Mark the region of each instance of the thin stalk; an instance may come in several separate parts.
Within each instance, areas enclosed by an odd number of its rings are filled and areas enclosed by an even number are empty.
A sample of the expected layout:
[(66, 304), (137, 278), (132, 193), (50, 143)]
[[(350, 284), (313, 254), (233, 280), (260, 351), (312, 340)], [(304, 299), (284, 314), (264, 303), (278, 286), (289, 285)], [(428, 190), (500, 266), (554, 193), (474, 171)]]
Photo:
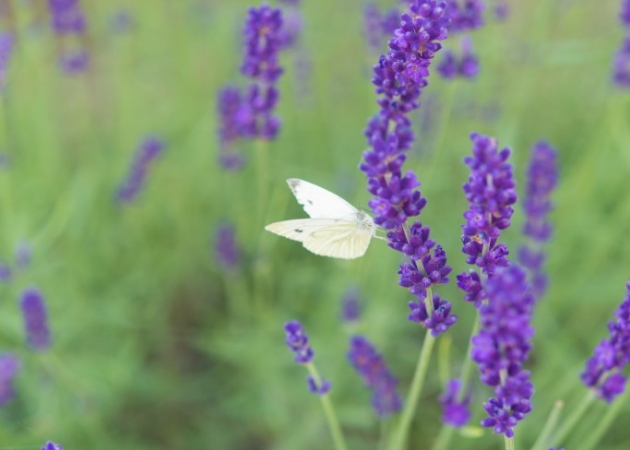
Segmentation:
[(594, 400), (596, 398), (594, 392), (589, 388), (586, 394), (572, 413), (553, 436), (552, 441), (558, 445), (562, 443), (562, 442), (583, 415)]
[(448, 448), (453, 436), (455, 429), (453, 426), (442, 424), (440, 431), (433, 446), (432, 445), (432, 450), (444, 450)]
[(426, 375), (435, 338), (431, 335), (428, 329), (424, 341), (420, 354), (410, 391), (406, 401), (402, 416), (396, 431), (392, 442), (390, 446), (390, 450), (402, 450), (406, 442), (411, 422), (414, 416), (417, 405)]
[(258, 195), (258, 225), (262, 224), (265, 218), (266, 209), (269, 193), (270, 174), (269, 173), (269, 148), (268, 141), (261, 139), (257, 139), (255, 145), (258, 187), (257, 185)]
[(547, 421), (544, 427), (537, 440), (534, 444), (531, 450), (542, 450), (548, 448), (550, 443), (550, 437), (557, 424), (559, 417), (560, 412), (565, 404), (561, 401), (556, 401)]
[(505, 438), (505, 450), (515, 450), (515, 448), (514, 437), (508, 438), (506, 435)]
[(612, 406), (608, 408), (608, 410), (593, 432), (590, 433), (588, 438), (584, 444), (580, 447), (578, 447), (578, 450), (591, 450), (596, 446), (602, 437), (608, 430), (613, 421), (617, 416), (621, 408), (627, 400), (629, 391), (627, 389), (626, 392), (616, 399)]
[[(347, 448), (343, 434), (333, 406), (328, 393), (319, 396), (321, 401), (328, 424), (334, 443), (336, 450), (347, 450)], [(319, 388), (322, 384), (322, 379), (313, 363), (306, 364), (306, 366), (311, 376)]]

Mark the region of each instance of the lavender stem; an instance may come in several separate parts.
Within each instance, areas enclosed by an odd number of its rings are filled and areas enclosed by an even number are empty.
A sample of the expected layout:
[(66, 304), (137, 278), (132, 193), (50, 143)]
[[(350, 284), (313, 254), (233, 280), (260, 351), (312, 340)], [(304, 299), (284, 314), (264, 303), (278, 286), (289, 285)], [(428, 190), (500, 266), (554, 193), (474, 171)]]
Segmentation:
[[(343, 434), (333, 406), (328, 393), (319, 396), (321, 401), (328, 424), (335, 446), (335, 450), (347, 450), (347, 448)], [(313, 363), (309, 363), (305, 366), (317, 386), (322, 386), (323, 380)]]
[(531, 450), (543, 450), (549, 447), (550, 437), (553, 431), (557, 424), (559, 417), (559, 415), (564, 405), (564, 404), (561, 400), (556, 401), (552, 410), (548, 418), (544, 427), (537, 440), (532, 447)]
[(506, 435), (505, 437), (505, 450), (515, 450), (514, 437), (508, 438)]
[(626, 390), (626, 392), (618, 397), (612, 406), (608, 410), (593, 432), (590, 435), (588, 439), (578, 450), (590, 450), (594, 448), (602, 437), (608, 430), (613, 421), (617, 416), (621, 408), (626, 402), (630, 392)]
[(593, 390), (589, 389), (578, 405), (573, 411), (572, 413), (553, 436), (552, 440), (559, 445), (573, 428), (595, 399), (596, 395)]

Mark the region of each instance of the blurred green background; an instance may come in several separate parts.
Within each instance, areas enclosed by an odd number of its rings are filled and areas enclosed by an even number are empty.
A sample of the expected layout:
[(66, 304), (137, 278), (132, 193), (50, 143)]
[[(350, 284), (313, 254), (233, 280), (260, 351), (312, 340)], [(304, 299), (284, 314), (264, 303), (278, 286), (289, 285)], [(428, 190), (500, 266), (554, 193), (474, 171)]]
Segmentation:
[[(345, 359), (349, 332), (339, 321), (340, 300), (348, 287), (357, 285), (362, 293), (361, 331), (383, 352), (405, 396), (425, 331), (406, 319), (409, 294), (397, 285), (398, 255), (376, 240), (361, 260), (343, 261), (314, 256), (298, 244), (261, 231), (266, 223), (305, 216), (284, 182), (287, 177), (303, 178), (339, 194), (358, 206), (367, 209), (366, 181), (357, 167), (366, 144), (361, 130), (377, 110), (369, 70), (379, 57), (368, 49), (363, 33), (363, 1), (303, 0), (304, 27), (300, 45), (280, 56), (286, 71), (280, 82), (282, 132), (267, 148), (270, 188), (265, 216), (261, 218), (254, 144), (244, 143), (241, 150), (250, 160), (243, 172), (225, 172), (218, 164), (216, 93), (226, 82), (246, 83), (238, 71), (242, 56), (240, 35), (249, 2), (196, 0), (81, 1), (89, 25), (85, 41), (93, 63), (88, 73), (70, 77), (57, 69), (59, 42), (49, 29), (45, 1), (12, 1), (13, 18), (2, 23), (17, 34), (0, 105), (0, 151), (10, 162), (0, 170), (0, 260), (9, 261), (22, 238), (33, 246), (32, 268), (0, 286), (0, 352), (16, 352), (22, 359), (14, 400), (0, 410), (0, 448), (36, 449), (48, 438), (70, 449), (323, 449), (332, 447), (318, 400), (306, 390), (305, 375), (284, 344), (283, 322), (299, 318), (311, 338), (320, 372), (333, 382), (332, 397), (351, 449), (376, 448), (382, 426), (369, 404), (370, 394)], [(460, 187), (469, 174), (461, 159), (470, 152), (470, 131), (496, 136), (502, 146), (510, 146), (520, 189), (531, 145), (545, 137), (559, 150), (560, 184), (555, 194), (554, 237), (548, 246), (550, 289), (535, 311), (535, 347), (528, 364), (536, 388), (533, 412), (516, 429), (517, 449), (533, 444), (557, 398), (565, 401), (565, 416), (585, 393), (578, 376), (593, 347), (606, 335), (606, 323), (623, 298), (630, 273), (630, 203), (628, 181), (630, 174), (630, 96), (610, 83), (612, 58), (623, 37), (616, 1), (512, 1), (508, 20), (498, 23), (488, 10), (487, 25), (471, 34), (482, 65), (477, 80), (446, 82), (432, 74), (420, 111), (412, 115), (419, 136), (406, 165), (417, 173), (429, 203), (420, 217), (445, 249), (456, 274), (466, 269), (459, 232), (466, 203)], [(436, 290), (453, 303), (459, 322), (439, 341), (412, 430), (412, 448), (429, 449), (440, 427), (438, 398), (448, 373), (458, 374), (475, 313), (452, 282)], [(119, 206), (113, 198), (141, 138), (152, 132), (166, 139), (164, 154), (151, 166), (145, 187), (134, 204)], [(39, 286), (47, 301), (54, 344), (48, 352), (34, 353), (26, 347), (17, 299), (23, 287)], [(221, 220), (234, 223), (243, 253), (241, 269), (227, 273), (215, 260), (213, 231)], [(630, 407), (626, 404), (598, 449), (625, 449), (630, 447)], [(502, 440), (487, 430), (482, 438), (455, 437), (453, 449), (502, 448)], [(576, 448), (608, 406), (599, 401), (565, 446)], [(503, 236), (511, 250), (521, 245), (523, 214), (518, 204), (513, 225)], [(485, 417), (480, 405), (491, 393), (477, 384), (473, 423)], [(121, 9), (131, 16), (130, 27), (115, 31), (111, 20)]]

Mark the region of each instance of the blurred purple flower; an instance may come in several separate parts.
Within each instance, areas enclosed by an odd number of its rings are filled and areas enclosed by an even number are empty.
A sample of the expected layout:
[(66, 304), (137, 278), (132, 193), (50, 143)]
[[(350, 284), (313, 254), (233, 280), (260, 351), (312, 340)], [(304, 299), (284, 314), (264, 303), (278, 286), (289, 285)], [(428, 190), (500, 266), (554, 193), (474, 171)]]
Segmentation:
[(463, 36), (460, 42), (462, 55), (459, 59), (452, 51), (448, 50), (445, 53), (437, 68), (439, 74), (446, 79), (453, 79), (457, 77), (462, 77), (472, 79), (476, 77), (479, 71), (479, 62), (477, 57), (473, 52), (471, 39), (467, 36)]
[(132, 29), (135, 24), (134, 19), (131, 13), (126, 10), (122, 9), (114, 12), (110, 15), (108, 22), (109, 29), (114, 33), (124, 33)]
[(379, 416), (386, 416), (393, 413), (399, 412), (402, 407), (402, 401), (395, 389), (398, 382), (392, 375), (383, 358), (366, 338), (362, 336), (355, 336), (350, 339), (350, 348), (347, 355), (349, 361), (362, 378), (367, 387), (371, 388), (373, 392), (372, 401), (372, 405)]
[(499, 21), (503, 21), (507, 19), (509, 15), (510, 11), (509, 5), (505, 2), (501, 2), (494, 7), (494, 12), (495, 18)]
[(60, 35), (69, 34), (84, 34), (86, 27), (85, 17), (79, 5), (79, 0), (48, 0), (48, 3), (51, 16), (51, 25), (55, 33)]
[(48, 441), (41, 450), (64, 450), (62, 446), (58, 444), (56, 444), (50, 441)]
[(90, 62), (90, 53), (86, 50), (76, 50), (78, 51), (63, 53), (59, 58), (59, 64), (62, 71), (69, 75), (76, 75), (85, 72), (89, 68)]
[(601, 341), (594, 351), (593, 355), (586, 363), (585, 369), (581, 375), (582, 382), (588, 387), (593, 389), (599, 397), (610, 403), (625, 390), (626, 378), (621, 372), (630, 361), (630, 281), (626, 285), (627, 295), (615, 313), (616, 320), (608, 322), (609, 338)]
[(442, 416), (442, 420), (444, 423), (452, 426), (458, 428), (465, 426), (470, 419), (470, 411), (469, 407), (470, 401), (470, 396), (466, 396), (462, 401), (458, 400), (462, 386), (462, 381), (458, 379), (452, 379), (447, 382), (445, 392), (439, 399), (443, 409)]
[(237, 244), (234, 227), (229, 224), (225, 223), (218, 226), (215, 233), (215, 256), (217, 261), (227, 270), (232, 270), (239, 266), (240, 262), (240, 251)]
[(630, 0), (622, 0), (621, 4), (620, 19), (622, 23), (625, 27), (630, 27)]
[(6, 77), (6, 73), (8, 68), (9, 60), (11, 56), (13, 50), (14, 42), (14, 38), (12, 34), (8, 32), (0, 32), (0, 91), (4, 89)]
[(626, 89), (630, 89), (630, 37), (626, 37), (620, 49), (615, 53), (613, 65), (613, 80), (618, 86)]
[(496, 434), (505, 434), (508, 438), (514, 435), (513, 428), (531, 409), (531, 398), (533, 394), (533, 385), (530, 380), (530, 373), (521, 368), (532, 348), (531, 341), (535, 330), (530, 325), (534, 300), (527, 285), (525, 272), (515, 264), (497, 272), (487, 282), (488, 302), (479, 307), (481, 330), (472, 339), (471, 357), (478, 365), (482, 382), (495, 388), (495, 396), (483, 405), (489, 416), (480, 423), (485, 427), (493, 427)]
[(282, 46), (280, 31), (283, 25), (282, 11), (278, 8), (272, 8), (264, 3), (260, 8), (251, 7), (248, 11), (248, 16), (244, 30), (245, 42), (245, 53), (241, 71), (244, 75), (268, 84), (275, 84), (283, 71), (278, 62), (278, 52)]
[(129, 203), (135, 200), (137, 195), (144, 184), (150, 163), (161, 153), (165, 145), (163, 140), (155, 136), (147, 136), (141, 143), (137, 150), (133, 160), (127, 177), (117, 192), (117, 198), (120, 203)]
[[(285, 323), (284, 328), (286, 336), (285, 342), (289, 348), (295, 355), (295, 363), (306, 365), (313, 363), (314, 352), (310, 346), (308, 337), (299, 321), (293, 319), (293, 321)], [(307, 384), (310, 392), (319, 395), (324, 395), (328, 393), (331, 387), (331, 382), (323, 379), (319, 385), (313, 377), (309, 376), (307, 379)]]
[(32, 246), (28, 241), (24, 240), (20, 240), (16, 246), (15, 255), (15, 264), (17, 268), (23, 269), (27, 268), (30, 264), (32, 255)]
[(526, 217), (523, 233), (530, 238), (530, 243), (519, 250), (519, 261), (529, 272), (534, 296), (537, 300), (543, 295), (547, 282), (547, 278), (542, 268), (545, 258), (545, 254), (540, 247), (548, 240), (552, 232), (552, 227), (547, 217), (552, 208), (550, 196), (557, 183), (558, 172), (557, 165), (557, 152), (546, 141), (541, 141), (532, 148), (531, 156), (527, 174), (527, 182), (524, 206)]
[(386, 55), (382, 55), (374, 69), (373, 82), (381, 111), (370, 120), (364, 133), (370, 147), (363, 155), (363, 161), (359, 166), (368, 179), (368, 190), (374, 197), (368, 202), (375, 216), (374, 223), (388, 230), (388, 246), (409, 256), (410, 263), (401, 265), (399, 285), (408, 288), (417, 299), (408, 318), (430, 328), (434, 336), (455, 322), (456, 316), (448, 317), (451, 307), (449, 303), (440, 299), (427, 299), (429, 288), (434, 284), (446, 283), (451, 268), (446, 265), (446, 256), (440, 245), (433, 249), (435, 242), (429, 238), (430, 229), (416, 220), (409, 228), (408, 219), (419, 215), (427, 202), (416, 188), (420, 185), (414, 172), (408, 171), (403, 175), (402, 166), (406, 158), (406, 153), (415, 138), (408, 115), (411, 110), (418, 108), (421, 91), (427, 84), (428, 68), (435, 53), (441, 49), (440, 41), (446, 39), (448, 20), (443, 17), (445, 3), (433, 0), (414, 0), (409, 2), (409, 11), (402, 14), (399, 28), (395, 30)]
[(446, 10), (446, 14), (450, 19), (449, 32), (454, 33), (458, 33), (470, 31), (478, 28), (484, 25), (483, 14), (486, 6), (484, 1), (480, 0), (464, 0), (459, 2), (456, 0), (446, 0), (447, 5)]
[(363, 11), (364, 33), (369, 47), (377, 51), (381, 48), (381, 39), (382, 37), (380, 24), (382, 20), (382, 15), (376, 2), (374, 1), (368, 1), (365, 5)]
[(294, 47), (299, 40), (303, 27), (303, 19), (302, 14), (297, 8), (289, 8), (284, 14), (282, 26), (278, 32), (280, 44), (280, 48), (284, 49)]
[(356, 286), (352, 286), (347, 289), (342, 299), (341, 318), (343, 322), (349, 323), (358, 321), (360, 314), (360, 308), (359, 304), (360, 292)]
[(20, 367), (20, 362), (17, 356), (8, 353), (0, 354), (0, 407), (2, 407), (13, 399), (15, 395), (13, 380), (17, 373)]
[(0, 282), (7, 282), (11, 280), (12, 274), (11, 268), (5, 263), (1, 261), (0, 262)]
[(20, 301), (20, 307), (22, 312), (27, 344), (34, 350), (41, 351), (46, 350), (50, 347), (51, 343), (50, 331), (48, 325), (48, 318), (44, 299), (39, 290), (30, 287), (23, 292)]

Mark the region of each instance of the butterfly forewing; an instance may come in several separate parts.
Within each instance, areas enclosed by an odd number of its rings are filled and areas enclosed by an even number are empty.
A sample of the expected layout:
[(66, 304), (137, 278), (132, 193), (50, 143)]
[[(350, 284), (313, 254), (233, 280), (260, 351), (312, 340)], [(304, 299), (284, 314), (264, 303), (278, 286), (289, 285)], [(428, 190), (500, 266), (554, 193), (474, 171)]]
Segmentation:
[(302, 205), (304, 209), (311, 218), (335, 218), (350, 217), (358, 212), (357, 208), (335, 194), (327, 190), (306, 181), (294, 178), (286, 180), (300, 205)]
[(270, 224), (265, 227), (265, 230), (289, 239), (302, 242), (312, 233), (318, 230), (328, 227), (337, 225), (339, 222), (334, 219), (295, 219), (285, 221), (277, 222)]

